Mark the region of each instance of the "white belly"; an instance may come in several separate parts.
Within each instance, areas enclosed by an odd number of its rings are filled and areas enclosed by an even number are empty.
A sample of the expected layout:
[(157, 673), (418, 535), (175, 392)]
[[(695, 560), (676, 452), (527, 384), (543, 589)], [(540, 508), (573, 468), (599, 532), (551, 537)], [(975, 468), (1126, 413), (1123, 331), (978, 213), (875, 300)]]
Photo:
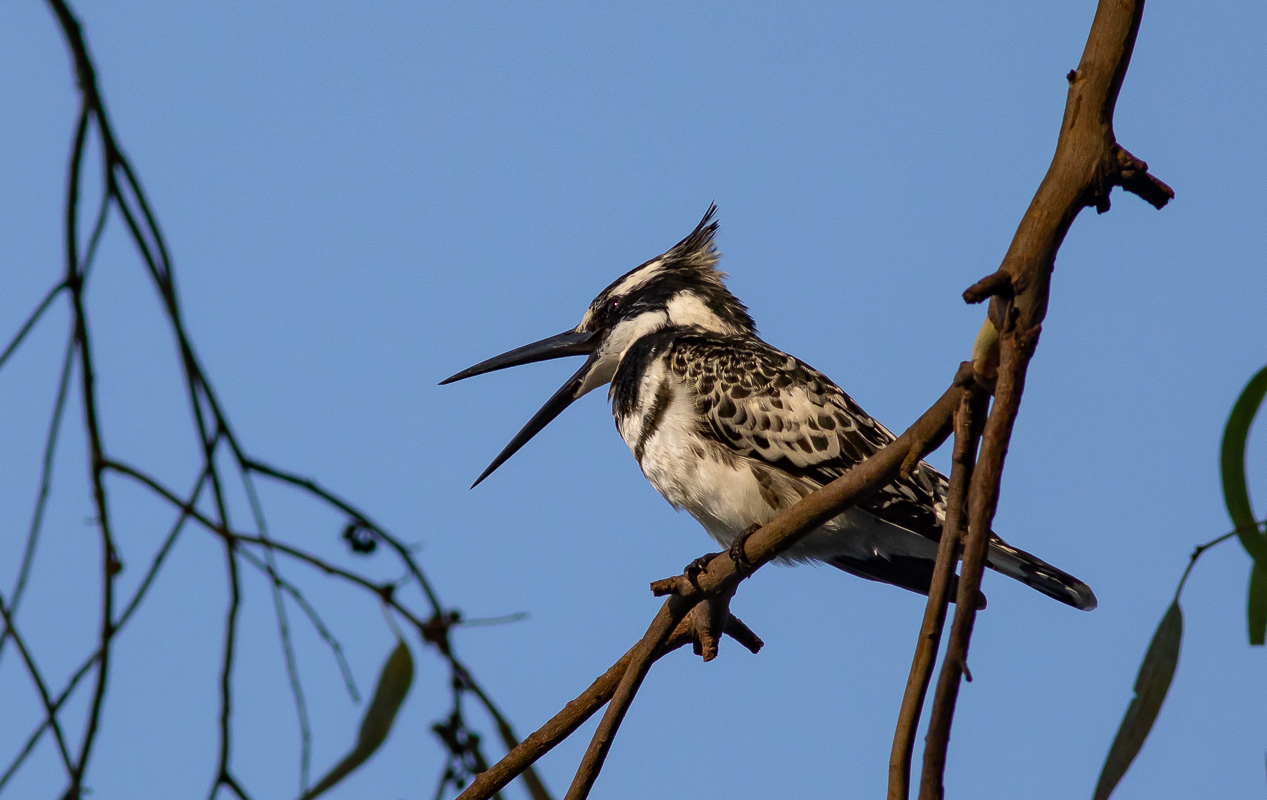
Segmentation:
[[(660, 418), (653, 433), (642, 440), (643, 419), (639, 414), (617, 423), (621, 436), (636, 454), (641, 441), (641, 469), (654, 488), (675, 508), (687, 510), (719, 544), (727, 548), (736, 536), (753, 524), (764, 524), (818, 485), (778, 473), (772, 488), (768, 480), (764, 491), (749, 459), (697, 434), (695, 410), (683, 391), (678, 393)], [(861, 509), (850, 509), (811, 533), (786, 552), (781, 561), (821, 560), (838, 554), (860, 558), (903, 554), (935, 558), (937, 543), (879, 519)]]

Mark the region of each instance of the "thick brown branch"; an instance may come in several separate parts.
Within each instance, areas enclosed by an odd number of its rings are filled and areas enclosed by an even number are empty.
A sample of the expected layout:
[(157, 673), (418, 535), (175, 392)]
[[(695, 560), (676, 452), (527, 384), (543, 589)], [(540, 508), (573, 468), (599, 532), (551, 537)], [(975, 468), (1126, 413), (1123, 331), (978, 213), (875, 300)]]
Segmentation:
[[(943, 663), (926, 739), (920, 796), (921, 800), (939, 800), (943, 795), (943, 780), (949, 735), (959, 688), (967, 667), (967, 655), (977, 608), (971, 603), (962, 605), (979, 591), (991, 534), (991, 524), (997, 504), (998, 490), (1008, 443), (1023, 389), (1026, 366), (1037, 338), (1009, 336), (1003, 340), (1000, 371), (994, 407), (986, 423), (980, 460), (973, 472), (968, 500), (969, 528), (963, 554), (956, 609), (946, 656)], [(1028, 341), (1028, 347), (1016, 347), (1018, 340)]]
[[(477, 800), (491, 797), (537, 760), (570, 735), (612, 698), (641, 642), (627, 652), (581, 694), (570, 702), (544, 725), (528, 737), (499, 762), (476, 777), (457, 800)], [(680, 623), (653, 658), (657, 660), (689, 643), (694, 643), (694, 632), (688, 624)], [(746, 639), (745, 632), (750, 635), (746, 628), (728, 628), (725, 632), (752, 651), (754, 642)]]
[(633, 657), (633, 648), (597, 679), (583, 693), (570, 702), (544, 725), (529, 736), (496, 764), (476, 777), (457, 800), (487, 799), (507, 785), (527, 767), (569, 736), (610, 699)]
[(564, 800), (584, 800), (588, 795), (609, 751), (615, 735), (633, 699), (662, 646), (676, 625), (675, 612), (682, 613), (673, 605), (684, 606), (689, 602), (682, 598), (671, 598), (661, 608), (644, 637), (633, 650), (633, 655), (608, 705), (607, 710), (596, 731), (568, 790)]
[[(986, 425), (979, 463), (973, 474), (969, 495), (969, 535), (964, 550), (957, 609), (930, 719), (921, 782), (920, 800), (939, 800), (943, 795), (943, 776), (951, 722), (975, 617), (975, 605), (964, 600), (975, 596), (984, 566), (1004, 462), (1025, 383), (1026, 374), (1045, 316), (1056, 254), (1070, 225), (1081, 209), (1089, 205), (1108, 211), (1108, 194), (1113, 186), (1122, 186), (1160, 208), (1174, 196), (1169, 187), (1146, 172), (1148, 166), (1117, 145), (1113, 129), (1113, 110), (1129, 63), (1143, 11), (1143, 0), (1101, 0), (1078, 69), (1069, 75), (1070, 86), (1060, 136), (1051, 165), (1016, 232), (998, 273), (1010, 275), (1014, 296), (1009, 300), (996, 295), (991, 304), (991, 318), (1000, 333), (1000, 361), (995, 402)], [(984, 297), (983, 292), (970, 290), (964, 297), (970, 301)]]
[[(1010, 274), (1016, 291), (1017, 324), (1025, 330), (1039, 324), (1045, 315), (1051, 271), (1057, 251), (1074, 218), (1083, 207), (1099, 203), (1113, 185), (1123, 185), (1123, 169), (1113, 128), (1113, 110), (1130, 58), (1143, 9), (1143, 2), (1101, 0), (1079, 65), (1070, 84), (1062, 126), (1052, 162), (1016, 232), (999, 270)], [(1142, 179), (1136, 165), (1131, 167), (1130, 184), (1137, 187)]]
[[(455, 671), (460, 677), (466, 688), (476, 696), (496, 725), (500, 737), (508, 752), (518, 747), (520, 742), (511, 725), (462, 662), (453, 656), (450, 660)], [(527, 766), (521, 776), (531, 800), (551, 800), (551, 796), (540, 778), (531, 766)]]

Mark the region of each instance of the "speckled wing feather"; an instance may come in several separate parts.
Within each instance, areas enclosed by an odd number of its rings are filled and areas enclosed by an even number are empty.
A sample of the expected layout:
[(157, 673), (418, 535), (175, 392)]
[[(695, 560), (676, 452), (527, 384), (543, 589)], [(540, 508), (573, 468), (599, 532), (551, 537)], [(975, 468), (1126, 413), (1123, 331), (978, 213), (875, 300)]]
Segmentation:
[[(697, 408), (706, 425), (702, 433), (742, 455), (756, 458), (823, 486), (894, 440), (893, 434), (871, 416), (821, 372), (755, 338), (722, 336), (700, 332), (679, 334), (662, 343), (669, 368), (695, 392)], [(947, 483), (945, 477), (923, 462), (909, 479), (899, 479), (858, 505), (882, 519), (935, 540), (940, 537)]]

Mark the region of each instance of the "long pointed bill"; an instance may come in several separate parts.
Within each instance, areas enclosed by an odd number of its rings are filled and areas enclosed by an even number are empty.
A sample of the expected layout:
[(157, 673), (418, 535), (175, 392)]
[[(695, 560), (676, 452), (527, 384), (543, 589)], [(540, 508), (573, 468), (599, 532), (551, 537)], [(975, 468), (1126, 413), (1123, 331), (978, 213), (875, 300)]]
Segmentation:
[(585, 363), (538, 411), (475, 481), (471, 488), (478, 485), (580, 396), (585, 377), (594, 361), (594, 354), (602, 340), (598, 333), (569, 331), (523, 346), (481, 362), (442, 381), (444, 385), (488, 372), (525, 364), (575, 355), (590, 355)]
[[(473, 489), (520, 449), (525, 444), (577, 399), (581, 394), (581, 388), (596, 356), (592, 354), (584, 364), (536, 413), (496, 457), (471, 486)], [(548, 355), (531, 360), (556, 357)], [(501, 367), (495, 366), (488, 369), (496, 369)]]
[(590, 354), (598, 347), (599, 337), (595, 333), (570, 330), (518, 348), (486, 360), (464, 370), (440, 382), (441, 386), (474, 376), (510, 367), (569, 356)]

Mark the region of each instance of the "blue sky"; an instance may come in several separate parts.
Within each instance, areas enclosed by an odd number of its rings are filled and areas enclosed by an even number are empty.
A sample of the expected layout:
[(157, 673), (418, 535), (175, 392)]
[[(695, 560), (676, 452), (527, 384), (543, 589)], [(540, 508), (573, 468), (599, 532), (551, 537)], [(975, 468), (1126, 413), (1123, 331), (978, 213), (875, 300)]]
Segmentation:
[[(526, 622), (456, 631), (459, 650), (524, 735), (585, 687), (639, 637), (659, 604), (646, 587), (711, 548), (699, 525), (658, 498), (615, 433), (600, 392), (582, 400), (474, 492), (469, 483), (574, 366), (545, 363), (442, 388), (436, 381), (477, 360), (574, 325), (590, 299), (617, 275), (675, 243), (716, 200), (724, 266), (767, 340), (823, 370), (890, 428), (903, 429), (945, 388), (982, 318), (958, 293), (995, 268), (1051, 157), (1064, 101), (1096, 4), (1070, 3), (707, 5), (79, 3), (118, 136), (139, 170), (170, 243), (190, 332), (242, 439), (261, 458), (321, 478), (412, 543), (443, 597), (473, 617), (528, 611)], [(1084, 615), (991, 574), (952, 740), (947, 783), (951, 797), (1089, 797), (1147, 644), (1194, 545), (1228, 530), (1216, 476), (1220, 426), (1242, 384), (1267, 361), (1264, 26), (1261, 3), (1150, 4), (1115, 119), (1119, 139), (1178, 193), (1163, 212), (1115, 192), (1111, 214), (1080, 216), (1059, 253), (1049, 312), (1008, 460), (996, 530), (1093, 585), (1101, 608)], [(613, 749), (595, 796), (878, 796), (923, 604), (916, 596), (824, 569), (765, 569), (741, 589), (733, 607), (768, 643), (756, 657), (727, 642), (713, 664), (678, 653), (653, 669)], [(89, 783), (95, 798), (203, 796), (213, 771), (216, 674), (225, 594), (220, 546), (197, 531), (182, 538), (149, 603), (123, 635)], [(1243, 608), (1249, 561), (1231, 542), (1204, 557), (1185, 590), (1186, 632), (1179, 672), (1155, 732), (1115, 796), (1259, 796), (1263, 790), (1265, 655), (1246, 646)], [(63, 41), (40, 2), (0, 6), (0, 328), (6, 338), (62, 270), (60, 212), (76, 96)], [(109, 230), (89, 290), (108, 447), (180, 487), (192, 482), (196, 463), (173, 351), (139, 261), (116, 221)], [(59, 447), (54, 506), (20, 621), (47, 672), (60, 677), (88, 652), (94, 631), (96, 543), (77, 423)], [(256, 798), (294, 795), (299, 747), (265, 582), (246, 583), (235, 764)], [(0, 377), (0, 588), (16, 575), (67, 315), (59, 306)], [(440, 661), (416, 648), (417, 684), (385, 749), (331, 797), (429, 797), (442, 755), (428, 728), (447, 709)], [(370, 685), (393, 640), (372, 602), (291, 568), (342, 639), (361, 685)], [(349, 747), (359, 716), (319, 640), (306, 629), (298, 637), (316, 731), (315, 772)], [(390, 566), (343, 555), (338, 518), (268, 487), (273, 534), (388, 577)], [(116, 484), (128, 586), (170, 519), (150, 497)], [(38, 718), (29, 684), (11, 650), (0, 661), (0, 750), (7, 758)], [(61, 786), (55, 753), (46, 741), (9, 792), (23, 798)], [(590, 727), (541, 762), (547, 784), (563, 793)], [(1251, 489), (1264, 496), (1267, 450), (1250, 441)]]

